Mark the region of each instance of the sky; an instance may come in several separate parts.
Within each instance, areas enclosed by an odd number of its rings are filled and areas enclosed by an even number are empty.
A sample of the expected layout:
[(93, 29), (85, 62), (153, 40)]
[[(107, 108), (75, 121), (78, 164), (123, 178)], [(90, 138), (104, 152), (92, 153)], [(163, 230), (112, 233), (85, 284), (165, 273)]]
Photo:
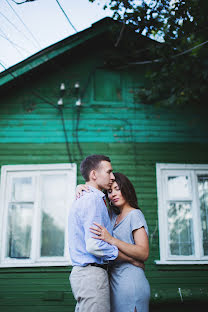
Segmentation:
[[(10, 67), (18, 63), (41, 50), (67, 37), (76, 33), (61, 10), (56, 0), (38, 0), (18, 5), (11, 0), (0, 0), (0, 64), (0, 71)], [(111, 16), (112, 14), (110, 10), (103, 10), (104, 0), (97, 1), (93, 4), (87, 0), (58, 0), (60, 4), (66, 13), (69, 19), (78, 32), (89, 27), (97, 21), (107, 16)], [(24, 0), (14, 0), (17, 2), (21, 2)]]

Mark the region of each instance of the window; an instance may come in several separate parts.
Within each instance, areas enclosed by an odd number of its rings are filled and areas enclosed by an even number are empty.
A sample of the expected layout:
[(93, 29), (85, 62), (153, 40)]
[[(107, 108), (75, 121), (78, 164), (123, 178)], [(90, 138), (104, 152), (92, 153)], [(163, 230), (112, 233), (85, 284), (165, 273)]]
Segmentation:
[(1, 171), (0, 224), (0, 250), (1, 254), (0, 262), (0, 266), (16, 266), (67, 265), (70, 263), (67, 245), (67, 217), (69, 208), (75, 196), (76, 178), (76, 164), (55, 164), (53, 165), (41, 165), (3, 166)]
[(208, 165), (157, 164), (157, 182), (158, 204), (159, 229), (160, 243), (160, 260), (155, 262), (159, 264), (186, 263), (208, 263)]
[(100, 69), (95, 72), (94, 77), (94, 96), (93, 100), (95, 101), (110, 102), (121, 102), (122, 100), (122, 87), (121, 76), (119, 72), (102, 70)]

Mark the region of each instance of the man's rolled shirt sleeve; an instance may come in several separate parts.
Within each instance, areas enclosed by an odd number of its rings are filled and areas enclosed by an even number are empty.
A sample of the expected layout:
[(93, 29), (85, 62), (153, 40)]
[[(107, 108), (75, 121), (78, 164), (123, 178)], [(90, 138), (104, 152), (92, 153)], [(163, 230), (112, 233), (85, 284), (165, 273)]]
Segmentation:
[(98, 223), (105, 227), (112, 234), (111, 224), (108, 213), (107, 209), (101, 197), (96, 197), (94, 193), (90, 193), (90, 194), (85, 202), (85, 209), (83, 209), (83, 213), (85, 210), (85, 214), (83, 217), (84, 222), (83, 227), (84, 227), (85, 235), (86, 250), (90, 253), (97, 257), (102, 258), (104, 262), (116, 259), (118, 255), (118, 249), (115, 245), (111, 245), (104, 241), (92, 238), (92, 236), (96, 236), (90, 232), (90, 226), (96, 226), (92, 223), (94, 222)]

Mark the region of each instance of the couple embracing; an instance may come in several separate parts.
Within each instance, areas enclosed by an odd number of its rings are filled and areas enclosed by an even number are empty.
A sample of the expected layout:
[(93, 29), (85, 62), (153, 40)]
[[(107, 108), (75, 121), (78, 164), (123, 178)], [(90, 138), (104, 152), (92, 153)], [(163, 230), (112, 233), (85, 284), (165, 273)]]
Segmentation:
[(135, 191), (133, 186), (127, 177), (120, 173), (113, 173), (110, 158), (103, 155), (90, 155), (83, 160), (80, 167), (81, 174), (87, 183), (83, 186), (78, 186), (77, 194), (81, 194), (73, 204), (70, 210), (69, 219), (69, 250), (73, 267), (70, 277), (70, 281), (72, 290), (77, 303), (75, 311), (80, 312), (148, 312), (149, 308), (150, 287), (144, 273), (144, 262), (149, 256), (148, 229), (144, 216), (139, 208)]

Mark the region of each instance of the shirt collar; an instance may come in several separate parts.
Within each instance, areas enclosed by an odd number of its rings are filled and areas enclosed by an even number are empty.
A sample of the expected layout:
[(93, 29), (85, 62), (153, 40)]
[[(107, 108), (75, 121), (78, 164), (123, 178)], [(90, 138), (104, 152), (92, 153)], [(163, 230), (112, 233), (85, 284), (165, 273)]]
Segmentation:
[(106, 196), (103, 192), (89, 185), (88, 184), (89, 189), (93, 192), (97, 194), (98, 196), (102, 197), (102, 198)]

